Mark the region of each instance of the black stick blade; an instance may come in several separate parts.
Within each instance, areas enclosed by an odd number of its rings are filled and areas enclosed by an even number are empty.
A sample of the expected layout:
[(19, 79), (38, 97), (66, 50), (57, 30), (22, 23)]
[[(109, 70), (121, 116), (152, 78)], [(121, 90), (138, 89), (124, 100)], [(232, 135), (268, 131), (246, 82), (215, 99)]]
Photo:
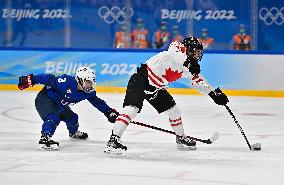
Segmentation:
[(256, 143), (252, 145), (251, 146), (251, 150), (257, 151), (261, 150), (261, 143)]

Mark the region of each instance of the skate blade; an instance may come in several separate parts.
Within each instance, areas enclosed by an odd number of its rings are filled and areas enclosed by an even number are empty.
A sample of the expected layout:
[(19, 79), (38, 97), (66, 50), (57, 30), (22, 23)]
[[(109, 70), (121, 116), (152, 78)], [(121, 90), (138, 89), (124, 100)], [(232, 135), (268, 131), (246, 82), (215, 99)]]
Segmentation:
[(182, 151), (188, 151), (195, 150), (198, 148), (195, 146), (189, 146), (181, 144), (177, 144), (177, 150)]
[(103, 152), (109, 155), (125, 155), (126, 154), (126, 150), (119, 149), (115, 149), (110, 147), (107, 147), (105, 151)]
[(37, 149), (37, 150), (52, 151), (56, 151), (60, 148), (58, 147), (60, 146), (56, 145), (48, 147), (46, 145), (42, 144), (40, 144)]
[(71, 141), (72, 140), (88, 140), (90, 138), (86, 137), (88, 138), (82, 138), (84, 139), (73, 137), (69, 137)]

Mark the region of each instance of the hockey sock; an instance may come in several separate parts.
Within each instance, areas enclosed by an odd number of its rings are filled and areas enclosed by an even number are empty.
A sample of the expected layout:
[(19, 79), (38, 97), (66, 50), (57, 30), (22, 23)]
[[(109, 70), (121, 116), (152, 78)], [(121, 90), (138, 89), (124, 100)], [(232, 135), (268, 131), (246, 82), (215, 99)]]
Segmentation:
[(184, 129), (182, 124), (181, 113), (181, 112), (177, 106), (176, 105), (174, 106), (170, 109), (166, 111), (166, 115), (167, 113), (169, 117), (169, 121), (172, 127), (172, 128), (176, 134), (176, 135), (183, 136), (184, 134)]
[(131, 106), (125, 106), (122, 112), (117, 118), (115, 124), (113, 128), (113, 134), (118, 136), (121, 137), (123, 133), (126, 129), (130, 122), (137, 114), (139, 110), (137, 107)]
[(176, 134), (176, 135), (183, 136), (184, 134), (184, 129), (182, 124), (182, 120), (183, 119), (179, 118), (174, 120), (169, 119), (170, 123), (172, 127), (172, 128)]
[(129, 116), (124, 114), (120, 114), (117, 118), (115, 124), (113, 128), (113, 134), (115, 135), (119, 135), (117, 136), (121, 137), (123, 133), (126, 129), (129, 124), (130, 120), (130, 117)]

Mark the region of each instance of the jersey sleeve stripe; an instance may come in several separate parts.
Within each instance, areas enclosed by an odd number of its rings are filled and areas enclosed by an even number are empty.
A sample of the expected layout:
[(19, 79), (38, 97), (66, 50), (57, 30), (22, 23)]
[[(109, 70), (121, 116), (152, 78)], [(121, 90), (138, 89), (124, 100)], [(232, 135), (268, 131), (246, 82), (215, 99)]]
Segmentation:
[(194, 77), (193, 75), (192, 80), (195, 80), (200, 77), (197, 75), (195, 76)]
[(148, 65), (147, 68), (147, 70), (151, 73), (147, 75), (150, 75), (157, 79), (159, 82), (164, 83), (164, 81), (154, 73), (151, 69), (151, 67), (150, 69)]
[(156, 85), (158, 87), (162, 87), (162, 85), (161, 85), (150, 75), (148, 75), (148, 76), (152, 83)]
[(204, 79), (200, 79), (195, 82), (197, 83), (204, 81), (202, 80)]

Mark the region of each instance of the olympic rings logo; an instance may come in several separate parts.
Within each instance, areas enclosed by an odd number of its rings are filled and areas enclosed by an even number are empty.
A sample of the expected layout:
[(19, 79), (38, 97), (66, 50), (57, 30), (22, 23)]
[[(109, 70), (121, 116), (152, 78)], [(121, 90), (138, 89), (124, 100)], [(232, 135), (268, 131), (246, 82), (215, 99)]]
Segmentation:
[(272, 25), (274, 22), (277, 25), (282, 25), (284, 22), (284, 7), (283, 7), (280, 9), (276, 8), (278, 7), (273, 7), (269, 9), (265, 7), (262, 7), (259, 11), (259, 18), (267, 25)]
[(127, 20), (133, 16), (133, 9), (129, 7), (125, 7), (121, 9), (119, 7), (115, 6), (110, 9), (108, 7), (104, 6), (103, 6), (98, 10), (98, 14), (107, 24), (111, 24), (115, 22), (122, 24), (126, 23)]

